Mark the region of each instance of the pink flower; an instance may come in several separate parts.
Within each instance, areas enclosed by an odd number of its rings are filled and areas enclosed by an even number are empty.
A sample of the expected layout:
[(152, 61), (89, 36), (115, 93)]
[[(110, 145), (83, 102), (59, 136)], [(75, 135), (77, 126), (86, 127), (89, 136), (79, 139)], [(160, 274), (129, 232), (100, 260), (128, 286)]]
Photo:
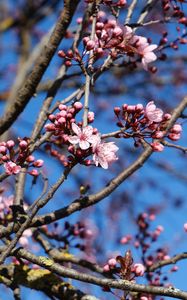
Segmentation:
[(145, 111), (146, 116), (149, 120), (151, 122), (161, 122), (163, 117), (163, 111), (160, 109), (155, 107), (157, 106), (154, 103), (154, 101), (150, 101), (146, 106)]
[(144, 69), (147, 70), (147, 65), (152, 62), (156, 60), (157, 58), (157, 57), (152, 51), (156, 49), (157, 47), (157, 45), (152, 44), (154, 45), (149, 45), (145, 46), (144, 50), (143, 48), (142, 57), (143, 55), (142, 60), (142, 64)]
[(156, 60), (157, 58), (157, 57), (153, 52), (158, 46), (155, 44), (150, 45), (147, 40), (147, 38), (140, 36), (135, 36), (134, 35), (133, 40), (136, 40), (137, 48), (138, 53), (142, 56), (142, 64), (144, 69), (147, 70), (147, 65), (152, 62)]
[(112, 268), (116, 266), (117, 262), (115, 258), (112, 258), (108, 260), (108, 265)]
[(5, 171), (8, 175), (17, 174), (20, 172), (21, 168), (21, 166), (15, 164), (14, 162), (10, 161), (4, 164)]
[(145, 267), (141, 264), (140, 263), (136, 263), (135, 265), (134, 263), (133, 270), (133, 271), (136, 275), (137, 276), (143, 276), (145, 271)]
[(96, 139), (96, 135), (93, 135), (93, 127), (91, 126), (87, 126), (82, 129), (82, 130), (74, 123), (72, 123), (72, 129), (76, 136), (69, 136), (68, 139), (71, 144), (79, 144), (79, 147), (83, 150), (85, 150), (89, 148), (91, 144), (95, 142), (97, 138)]
[(118, 159), (115, 154), (116, 150), (117, 152), (119, 148), (113, 143), (115, 142), (104, 143), (100, 143), (99, 139), (96, 144), (93, 145), (93, 154), (94, 152), (93, 159), (96, 166), (97, 166), (100, 164), (102, 168), (107, 169), (108, 169), (108, 164)]

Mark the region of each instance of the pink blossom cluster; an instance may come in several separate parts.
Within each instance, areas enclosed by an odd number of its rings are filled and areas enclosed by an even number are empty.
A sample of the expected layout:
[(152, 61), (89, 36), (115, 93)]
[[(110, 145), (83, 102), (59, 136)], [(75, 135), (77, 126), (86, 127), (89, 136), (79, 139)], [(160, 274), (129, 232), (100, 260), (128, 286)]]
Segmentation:
[[(73, 156), (68, 157), (70, 161), (75, 158), (80, 162), (90, 166), (91, 160), (85, 160), (83, 159), (92, 154), (93, 156), (93, 161), (97, 167), (99, 164), (102, 168), (107, 169), (110, 163), (118, 159), (116, 155), (118, 148), (113, 142), (106, 143), (101, 141), (101, 137), (97, 129), (89, 125), (82, 128), (82, 122), (76, 123), (75, 119), (75, 115), (82, 109), (82, 104), (79, 102), (75, 102), (72, 107), (68, 108), (67, 106), (60, 104), (59, 107), (60, 112), (54, 115), (49, 115), (49, 119), (52, 123), (46, 125), (45, 128), (48, 131), (52, 132), (56, 139), (52, 141), (59, 145), (59, 143), (69, 145), (68, 150)], [(94, 119), (94, 115), (91, 111), (88, 115), (88, 123), (92, 123)], [(67, 165), (67, 159), (65, 162), (65, 156), (61, 159), (64, 160), (64, 165)], [(58, 156), (57, 152), (55, 156)]]
[(104, 56), (110, 54), (112, 59), (116, 59), (122, 55), (126, 55), (128, 57), (129, 61), (133, 63), (133, 66), (136, 62), (140, 62), (145, 70), (148, 70), (148, 64), (156, 60), (158, 58), (153, 51), (157, 48), (157, 44), (150, 44), (147, 38), (139, 35), (135, 35), (131, 27), (118, 24), (115, 19), (107, 19), (104, 12), (100, 11), (98, 15), (95, 32), (95, 36), (93, 40), (89, 35), (83, 38), (83, 42), (85, 49), (82, 54), (81, 54), (77, 48), (74, 52), (71, 50), (69, 50), (65, 53), (62, 49), (57, 53), (60, 57), (65, 59), (65, 63), (68, 67), (72, 65), (72, 61), (78, 62), (80, 65), (84, 64), (83, 59), (85, 55), (91, 51), (95, 61)]
[[(21, 170), (21, 166), (22, 167), (27, 164), (28, 168), (29, 167), (39, 168), (43, 166), (43, 160), (41, 159), (35, 160), (34, 156), (29, 154), (29, 143), (27, 139), (18, 139), (19, 143), (17, 149), (15, 143), (13, 140), (9, 140), (6, 142), (1, 142), (0, 145), (0, 164), (3, 164), (7, 175), (14, 175), (18, 174)], [(30, 170), (28, 173), (34, 176), (38, 176), (38, 171), (35, 169)]]
[[(117, 273), (120, 272), (120, 268), (118, 267), (117, 266), (118, 263), (116, 259), (114, 258), (112, 258), (108, 260), (107, 264), (104, 265), (103, 270), (104, 272), (117, 271)], [(131, 277), (132, 278), (134, 277), (133, 274), (136, 276), (143, 276), (145, 272), (145, 266), (144, 268), (143, 264), (139, 263), (134, 263), (136, 264), (132, 264), (131, 268), (131, 272), (133, 273)], [(129, 279), (130, 281), (130, 278)]]
[(128, 26), (122, 26), (117, 24), (116, 20), (112, 19), (108, 19), (104, 21), (98, 21), (96, 24), (96, 33), (95, 38), (96, 39), (92, 40), (88, 37), (84, 37), (83, 41), (87, 52), (93, 50), (96, 57), (100, 57), (109, 51), (112, 57), (115, 59), (117, 58), (119, 54), (124, 54), (128, 56), (131, 59), (129, 60), (134, 62), (140, 59), (143, 67), (147, 70), (148, 68), (148, 64), (156, 60), (157, 58), (153, 51), (157, 48), (157, 45), (149, 43), (147, 38), (134, 34), (132, 28)]
[(164, 146), (160, 141), (165, 137), (173, 141), (177, 141), (180, 139), (182, 131), (182, 125), (175, 123), (166, 135), (166, 128), (168, 120), (171, 118), (171, 115), (163, 112), (159, 107), (158, 109), (152, 100), (144, 108), (142, 104), (132, 105), (123, 104), (122, 107), (115, 107), (114, 111), (118, 119), (117, 126), (124, 129), (119, 135), (119, 137), (129, 138), (133, 137), (135, 141), (135, 147), (142, 143), (140, 142), (143, 140), (147, 142), (147, 139), (152, 139), (152, 142), (150, 144), (153, 150), (159, 152), (164, 150)]

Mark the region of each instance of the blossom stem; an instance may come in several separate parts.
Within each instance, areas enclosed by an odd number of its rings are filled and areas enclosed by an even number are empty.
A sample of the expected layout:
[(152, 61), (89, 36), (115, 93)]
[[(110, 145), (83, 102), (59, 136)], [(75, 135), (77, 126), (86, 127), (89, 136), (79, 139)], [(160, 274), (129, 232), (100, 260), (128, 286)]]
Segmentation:
[[(83, 123), (83, 127), (87, 126), (88, 121), (89, 103), (90, 88), (91, 82), (92, 67), (94, 60), (93, 50), (91, 50), (89, 55), (89, 59), (87, 71), (86, 77), (85, 88), (85, 95), (84, 106)], [(97, 11), (98, 5), (96, 5), (95, 8), (92, 24), (91, 40), (94, 41), (95, 39), (95, 31), (97, 19)]]

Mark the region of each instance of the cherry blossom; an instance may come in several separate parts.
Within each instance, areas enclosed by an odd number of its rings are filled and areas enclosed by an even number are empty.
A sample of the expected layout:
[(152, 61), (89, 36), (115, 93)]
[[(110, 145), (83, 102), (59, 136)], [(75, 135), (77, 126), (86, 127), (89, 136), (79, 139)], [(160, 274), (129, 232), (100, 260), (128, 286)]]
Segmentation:
[(91, 126), (87, 126), (85, 127), (81, 130), (79, 126), (78, 126), (74, 123), (72, 123), (72, 128), (73, 132), (77, 135), (73, 136), (69, 136), (68, 138), (70, 143), (73, 144), (79, 144), (79, 145), (82, 150), (86, 150), (87, 149), (91, 146), (89, 145), (93, 143), (96, 141), (96, 135), (93, 135), (93, 127)]
[(21, 168), (21, 166), (17, 165), (15, 165), (17, 164), (11, 161), (7, 162), (4, 164), (5, 171), (8, 175), (17, 174), (20, 172)]
[(154, 105), (154, 101), (150, 101), (146, 106), (145, 111), (146, 116), (149, 120), (151, 122), (161, 122), (162, 120), (163, 115), (163, 111), (161, 109), (157, 108), (155, 104)]
[(97, 166), (100, 164), (102, 168), (107, 169), (108, 169), (108, 164), (118, 159), (115, 153), (119, 149), (115, 144), (114, 142), (104, 143), (97, 142), (97, 143), (93, 145), (93, 160), (96, 166)]

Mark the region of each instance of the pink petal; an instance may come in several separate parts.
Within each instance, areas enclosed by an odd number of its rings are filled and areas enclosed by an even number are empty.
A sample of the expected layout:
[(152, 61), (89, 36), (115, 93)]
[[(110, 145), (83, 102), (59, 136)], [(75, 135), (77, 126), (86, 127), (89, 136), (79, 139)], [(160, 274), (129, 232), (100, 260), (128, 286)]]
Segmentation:
[(157, 58), (157, 57), (153, 52), (149, 52), (144, 55), (144, 59), (146, 63), (149, 63), (156, 60)]
[(76, 136), (69, 136), (68, 139), (71, 144), (78, 144), (79, 142), (79, 138)]
[(158, 46), (155, 44), (153, 44), (148, 46), (144, 49), (145, 53), (150, 52), (151, 52), (157, 48)]
[(72, 123), (72, 130), (73, 130), (75, 134), (79, 136), (81, 133), (81, 129), (74, 123)]
[(84, 134), (89, 137), (90, 136), (93, 134), (93, 127), (91, 126), (88, 126), (84, 127), (82, 131), (83, 133)]
[(85, 150), (89, 148), (90, 146), (90, 144), (86, 141), (81, 141), (80, 140), (79, 145), (82, 150)]

